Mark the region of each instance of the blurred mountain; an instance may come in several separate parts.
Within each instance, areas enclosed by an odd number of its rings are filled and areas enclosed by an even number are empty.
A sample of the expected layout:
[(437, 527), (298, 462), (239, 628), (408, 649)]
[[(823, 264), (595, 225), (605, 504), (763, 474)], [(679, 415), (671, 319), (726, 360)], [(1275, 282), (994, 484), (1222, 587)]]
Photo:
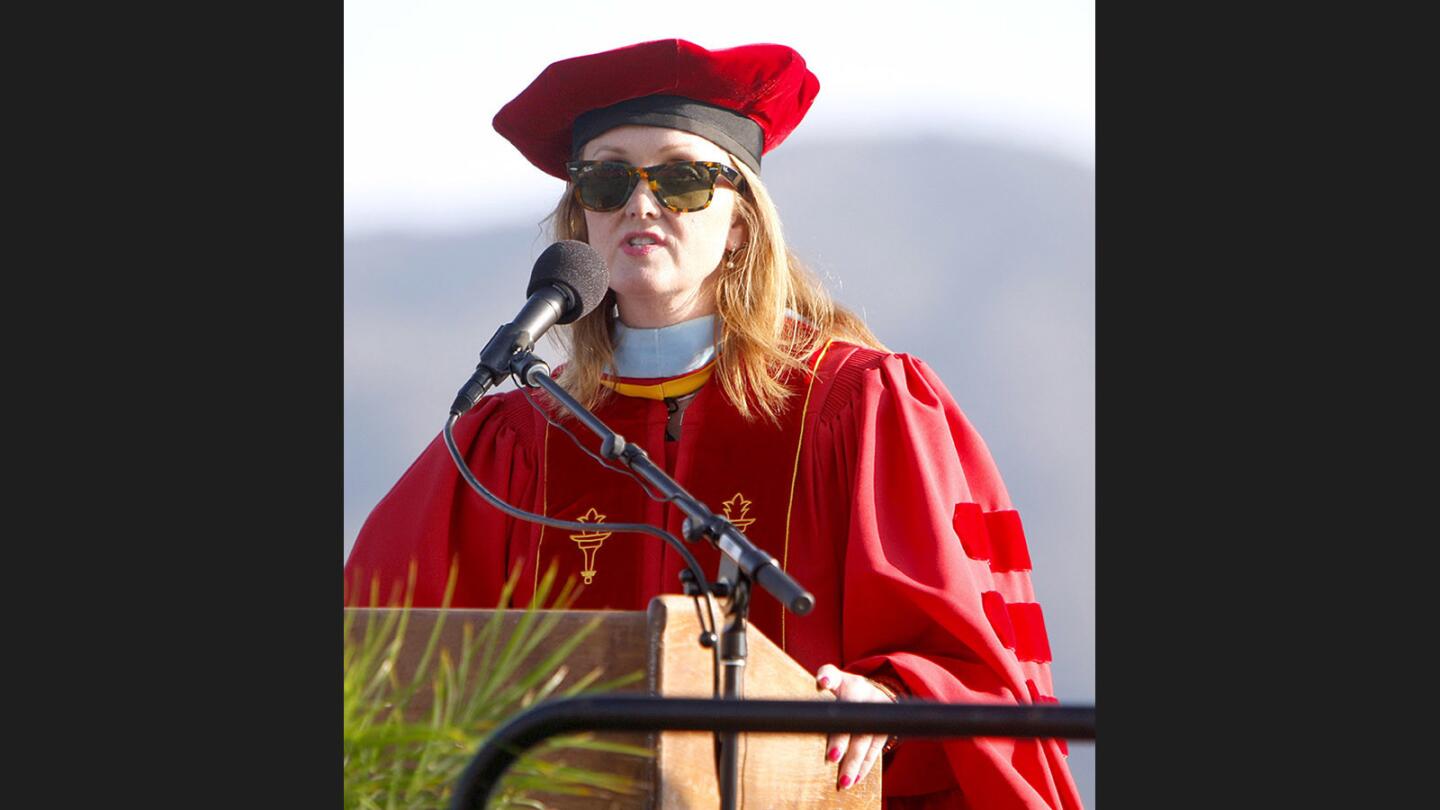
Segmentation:
[[(1095, 226), (1093, 169), (1058, 157), (1001, 144), (937, 138), (808, 142), (803, 149), (781, 148), (764, 159), (764, 174), (793, 249), (824, 278), (840, 301), (859, 311), (890, 349), (915, 354), (933, 366), (990, 447), (1024, 522), (1035, 570), (1033, 580), (1048, 626), (1058, 698), (1094, 703)], [(376, 233), (344, 240), (345, 391), (345, 550), (347, 554), (366, 515), (442, 426), (447, 408), (493, 330), (517, 312), (534, 259), (552, 241), (537, 224), (547, 211), (518, 211), (516, 224), (445, 235)], [(1072, 743), (1071, 766), (1088, 807), (1094, 810), (1094, 746)], [(552, 365), (561, 354), (546, 341)]]

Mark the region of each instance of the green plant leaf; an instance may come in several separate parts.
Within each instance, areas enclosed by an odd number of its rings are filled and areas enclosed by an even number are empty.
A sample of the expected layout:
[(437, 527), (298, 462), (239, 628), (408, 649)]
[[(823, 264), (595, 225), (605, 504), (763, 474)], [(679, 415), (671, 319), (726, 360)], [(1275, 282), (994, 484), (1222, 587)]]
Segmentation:
[[(554, 611), (567, 609), (576, 596), (573, 579), (556, 588), (554, 567), (541, 578), (529, 606), (522, 610), (497, 610), (477, 633), (468, 623), (462, 628), (459, 652), (438, 646), (455, 582), (453, 568), (441, 607), (414, 672), (405, 680), (397, 668), (411, 621), (410, 590), (398, 609), (347, 612), (344, 624), (344, 806), (347, 810), (444, 807), (460, 774), (489, 735), (515, 713), (545, 699), (599, 691), (635, 683), (644, 673), (626, 673), (603, 682), (598, 668), (564, 684), (570, 674), (564, 661), (598, 626), (598, 618), (558, 643), (539, 660), (525, 664), (555, 631), (562, 616)], [(581, 734), (558, 738), (518, 758), (499, 787), (495, 806), (544, 807), (531, 794), (593, 796), (630, 794), (638, 788), (631, 779), (543, 759), (566, 750), (601, 751), (618, 755), (649, 757), (650, 749), (605, 741)], [(424, 689), (431, 695), (430, 709), (421, 717), (409, 717), (412, 699)], [(508, 605), (521, 573), (517, 566), (502, 588), (501, 606)]]

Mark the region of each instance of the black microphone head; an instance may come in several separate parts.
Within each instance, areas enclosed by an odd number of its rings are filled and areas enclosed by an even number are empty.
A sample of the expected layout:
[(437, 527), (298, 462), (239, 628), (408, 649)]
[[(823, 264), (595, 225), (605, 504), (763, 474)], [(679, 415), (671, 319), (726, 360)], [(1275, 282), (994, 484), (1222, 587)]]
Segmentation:
[(599, 254), (588, 244), (574, 240), (562, 240), (554, 243), (544, 250), (536, 261), (526, 293), (527, 298), (546, 286), (555, 284), (566, 291), (568, 307), (557, 323), (569, 323), (589, 313), (599, 305), (608, 290), (608, 269)]

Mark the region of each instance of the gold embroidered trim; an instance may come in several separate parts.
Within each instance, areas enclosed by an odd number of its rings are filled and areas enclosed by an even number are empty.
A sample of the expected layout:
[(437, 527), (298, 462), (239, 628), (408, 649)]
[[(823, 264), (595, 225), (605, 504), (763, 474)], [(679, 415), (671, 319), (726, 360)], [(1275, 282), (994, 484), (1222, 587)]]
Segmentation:
[[(815, 363), (808, 386), (801, 416), (794, 463), (792, 470), (792, 479), (786, 513), (786, 520), (782, 558), (782, 571), (788, 572), (788, 547), (790, 536), (790, 520), (793, 507), (795, 487), (798, 476), (798, 468), (809, 404), (815, 380), (818, 376), (818, 371), (833, 341), (828, 339)], [(786, 610), (781, 609), (781, 651), (787, 651), (786, 623)]]
[[(544, 431), (542, 466), (542, 515), (548, 517), (548, 472), (549, 466), (548, 445), (551, 425), (547, 419)], [(536, 548), (534, 582), (532, 586), (532, 601), (538, 589), (538, 580), (540, 567), (541, 551), (546, 526), (542, 524)]]
[(702, 368), (678, 378), (651, 385), (642, 385), (619, 382), (602, 378), (599, 382), (620, 394), (626, 396), (656, 400), (684, 396), (697, 390), (711, 377), (716, 362), (712, 361)]

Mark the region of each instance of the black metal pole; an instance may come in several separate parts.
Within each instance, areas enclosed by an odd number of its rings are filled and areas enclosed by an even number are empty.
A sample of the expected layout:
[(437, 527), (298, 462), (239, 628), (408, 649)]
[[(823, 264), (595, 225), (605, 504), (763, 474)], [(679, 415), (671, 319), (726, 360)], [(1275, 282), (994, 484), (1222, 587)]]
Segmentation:
[[(744, 700), (744, 677), (748, 648), (746, 632), (750, 591), (750, 581), (732, 565), (725, 567), (734, 580), (726, 578), (721, 580), (730, 584), (731, 601), (728, 614), (729, 620), (720, 637), (719, 657), (722, 669), (723, 683), (722, 700)], [(716, 734), (720, 753), (717, 770), (717, 784), (719, 789), (721, 810), (736, 810), (739, 806), (740, 777), (738, 762), (739, 733), (732, 731), (727, 731)]]
[(546, 702), (516, 716), (491, 734), (458, 780), (450, 810), (482, 810), (504, 771), (526, 750), (551, 736), (578, 731), (713, 731), (763, 733), (838, 733), (896, 734), (906, 737), (960, 737), (964, 736), (1095, 739), (1095, 706), (952, 704), (907, 699), (901, 703), (854, 703), (833, 701), (718, 700), (665, 698), (639, 695), (570, 698)]

